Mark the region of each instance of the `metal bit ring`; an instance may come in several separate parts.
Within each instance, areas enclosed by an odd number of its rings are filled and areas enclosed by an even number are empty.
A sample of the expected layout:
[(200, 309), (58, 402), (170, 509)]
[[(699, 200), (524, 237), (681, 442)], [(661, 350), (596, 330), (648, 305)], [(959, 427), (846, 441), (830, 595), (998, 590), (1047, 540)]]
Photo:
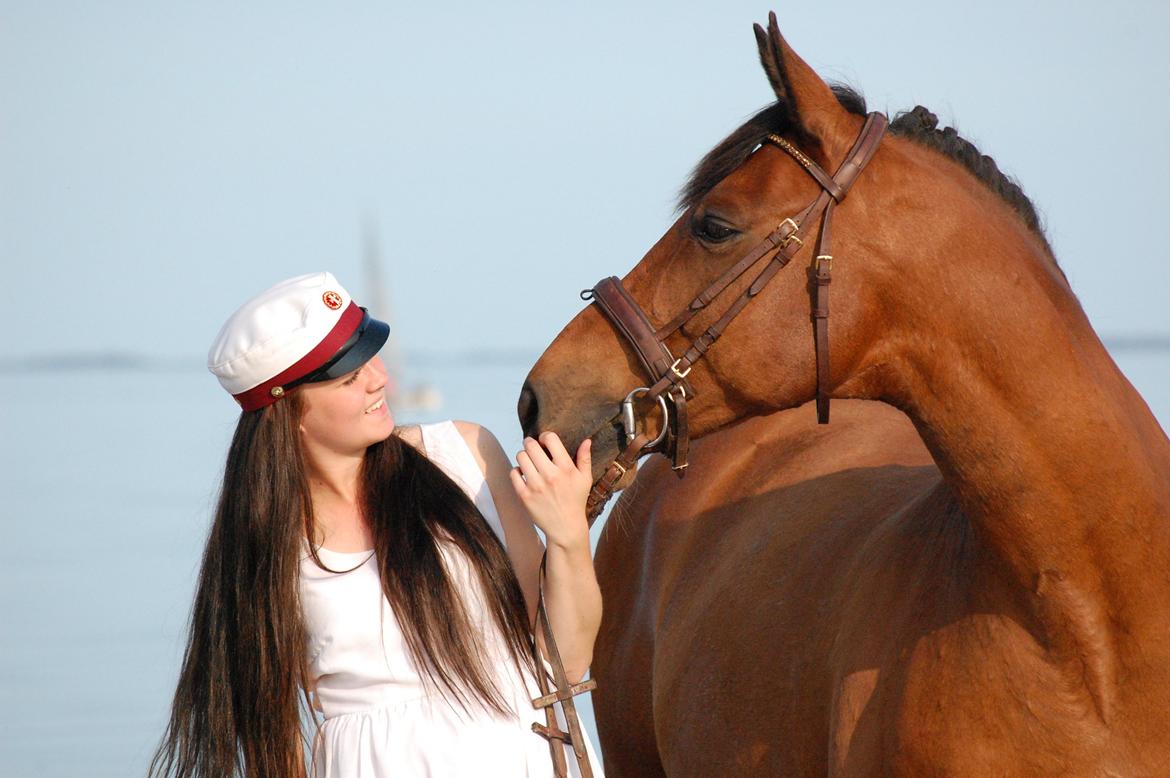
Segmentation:
[[(649, 387), (638, 387), (629, 392), (622, 403), (622, 422), (625, 433), (627, 446), (636, 436), (636, 420), (634, 414), (634, 398), (641, 394), (649, 393)], [(647, 444), (647, 449), (656, 446), (664, 440), (668, 429), (669, 410), (664, 396), (660, 394), (655, 398), (662, 412), (663, 418), (661, 429), (657, 437)]]

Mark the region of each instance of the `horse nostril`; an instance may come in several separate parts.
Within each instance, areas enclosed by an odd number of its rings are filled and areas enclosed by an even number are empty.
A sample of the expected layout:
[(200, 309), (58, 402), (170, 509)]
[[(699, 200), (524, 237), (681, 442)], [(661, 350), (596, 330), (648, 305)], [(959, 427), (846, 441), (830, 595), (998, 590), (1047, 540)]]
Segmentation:
[(537, 398), (529, 383), (525, 381), (520, 394), (517, 407), (518, 417), (523, 431), (526, 436), (534, 436), (539, 433), (537, 426), (539, 411)]

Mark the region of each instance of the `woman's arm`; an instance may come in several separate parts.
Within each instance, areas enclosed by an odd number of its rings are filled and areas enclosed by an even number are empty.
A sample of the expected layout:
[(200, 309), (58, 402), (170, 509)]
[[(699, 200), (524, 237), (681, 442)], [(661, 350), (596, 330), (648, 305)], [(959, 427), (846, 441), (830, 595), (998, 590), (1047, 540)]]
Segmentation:
[(518, 454), (519, 468), (513, 468), (495, 437), (484, 428), (464, 422), (456, 422), (484, 471), (504, 528), (509, 554), (528, 603), (530, 625), (534, 624), (539, 588), (539, 564), (545, 550), (534, 528), (539, 525), (548, 541), (545, 588), (545, 600), (550, 622), (570, 683), (579, 681), (588, 669), (601, 617), (601, 596), (593, 568), (585, 510), (585, 500), (592, 482), (587, 442), (579, 451), (575, 463), (554, 433), (545, 433), (540, 441), (548, 448), (551, 458), (534, 439), (525, 440), (525, 451)]

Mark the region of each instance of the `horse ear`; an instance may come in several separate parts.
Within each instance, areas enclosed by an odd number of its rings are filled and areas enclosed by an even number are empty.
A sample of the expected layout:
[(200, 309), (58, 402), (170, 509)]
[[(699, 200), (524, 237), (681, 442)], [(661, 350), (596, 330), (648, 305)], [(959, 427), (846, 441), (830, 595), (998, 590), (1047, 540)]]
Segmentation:
[(780, 34), (775, 13), (770, 11), (767, 32), (758, 24), (754, 25), (761, 63), (779, 103), (785, 106), (790, 120), (796, 129), (796, 141), (813, 146), (809, 150), (823, 166), (831, 159), (839, 162), (848, 151), (850, 134), (856, 130), (848, 126), (848, 112), (841, 107), (831, 89), (804, 60), (795, 53)]

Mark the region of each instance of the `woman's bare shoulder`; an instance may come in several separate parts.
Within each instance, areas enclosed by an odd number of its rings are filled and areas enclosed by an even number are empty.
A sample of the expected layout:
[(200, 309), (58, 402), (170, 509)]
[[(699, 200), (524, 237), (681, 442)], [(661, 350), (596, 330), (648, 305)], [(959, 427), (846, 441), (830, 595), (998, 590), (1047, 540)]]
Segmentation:
[(485, 434), (491, 437), (491, 432), (481, 425), (473, 422), (462, 420), (452, 420), (452, 424), (464, 439), (470, 443), (476, 442), (481, 434)]
[(418, 450), (425, 452), (420, 425), (395, 426), (394, 434)]
[[(453, 419), (452, 423), (461, 436), (465, 441), (482, 468), (486, 465), (484, 451), (494, 453), (494, 449), (499, 449), (499, 444), (490, 431), (476, 423)], [(425, 443), (420, 425), (402, 425), (395, 427), (394, 434), (426, 455)]]
[(492, 465), (499, 466), (502, 462), (507, 470), (510, 465), (497, 438), (489, 429), (477, 423), (463, 420), (453, 420), (452, 423), (466, 443), (483, 471), (487, 473)]

